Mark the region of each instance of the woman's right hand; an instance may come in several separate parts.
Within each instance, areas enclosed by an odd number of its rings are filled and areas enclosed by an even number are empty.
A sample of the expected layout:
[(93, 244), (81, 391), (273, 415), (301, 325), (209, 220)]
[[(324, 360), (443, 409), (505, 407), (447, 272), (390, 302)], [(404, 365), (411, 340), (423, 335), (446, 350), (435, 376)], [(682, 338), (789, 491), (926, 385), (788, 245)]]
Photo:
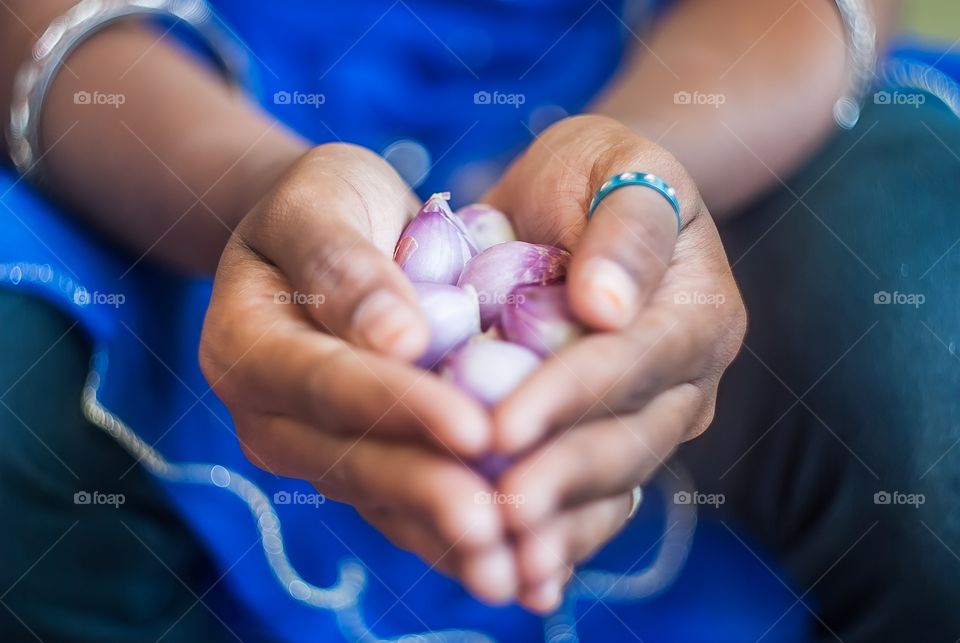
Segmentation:
[(308, 480), (329, 499), (348, 503), (392, 541), (461, 580), (477, 597), (492, 602), (507, 601), (515, 591), (512, 557), (503, 537), (498, 507), (476, 501), (493, 491), (488, 483), (463, 463), (489, 449), (492, 432), (487, 414), (477, 403), (438, 377), (409, 364), (425, 349), (429, 333), (411, 285), (391, 259), (394, 244), (419, 203), (385, 160), (363, 148), (340, 144), (319, 146), (303, 156), (237, 226), (221, 257), (201, 339), (200, 362), (204, 375), (231, 412), (244, 453), (257, 466), (275, 474)]

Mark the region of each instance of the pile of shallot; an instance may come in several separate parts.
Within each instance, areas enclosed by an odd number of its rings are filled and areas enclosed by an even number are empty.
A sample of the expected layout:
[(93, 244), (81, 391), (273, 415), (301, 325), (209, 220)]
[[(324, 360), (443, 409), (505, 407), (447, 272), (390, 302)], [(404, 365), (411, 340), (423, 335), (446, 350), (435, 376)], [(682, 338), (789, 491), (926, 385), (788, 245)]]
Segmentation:
[(430, 347), (417, 363), (425, 369), (434, 370), (489, 408), (515, 389), (540, 361), (585, 332), (568, 307), (564, 280), (570, 254), (559, 248), (519, 241), (506, 215), (488, 205), (469, 205), (453, 213), (448, 205), (449, 193), (434, 194), (405, 229), (396, 247), (395, 260), (413, 282), (430, 328)]

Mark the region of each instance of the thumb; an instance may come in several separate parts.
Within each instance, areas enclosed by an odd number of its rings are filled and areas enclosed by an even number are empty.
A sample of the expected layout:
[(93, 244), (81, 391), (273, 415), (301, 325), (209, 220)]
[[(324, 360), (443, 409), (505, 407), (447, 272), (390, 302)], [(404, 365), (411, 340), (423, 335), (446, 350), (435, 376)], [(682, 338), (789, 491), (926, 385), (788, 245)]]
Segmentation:
[(617, 330), (631, 322), (640, 308), (659, 284), (670, 264), (677, 238), (678, 225), (677, 216), (670, 202), (655, 190), (642, 185), (626, 185), (611, 192), (599, 202), (575, 250), (568, 275), (570, 304), (575, 314), (587, 325), (602, 330)]
[[(310, 188), (294, 188), (279, 198), (269, 199), (253, 222), (238, 230), (245, 241), (279, 269), (290, 283), (293, 292), (274, 295), (277, 304), (299, 305), (322, 330), (362, 347), (405, 360), (417, 359), (430, 341), (427, 322), (420, 309), (412, 285), (384, 248), (378, 247), (369, 239), (385, 235), (395, 241), (407, 216), (405, 209), (408, 204), (415, 207), (410, 193), (398, 180), (396, 186), (383, 180), (369, 182), (381, 193), (386, 186), (396, 193), (393, 198), (365, 198), (359, 191), (348, 186), (341, 175), (307, 176)], [(378, 210), (375, 217), (367, 210), (375, 204)], [(396, 213), (385, 212), (383, 208), (396, 209)], [(380, 230), (367, 230), (376, 225)]]

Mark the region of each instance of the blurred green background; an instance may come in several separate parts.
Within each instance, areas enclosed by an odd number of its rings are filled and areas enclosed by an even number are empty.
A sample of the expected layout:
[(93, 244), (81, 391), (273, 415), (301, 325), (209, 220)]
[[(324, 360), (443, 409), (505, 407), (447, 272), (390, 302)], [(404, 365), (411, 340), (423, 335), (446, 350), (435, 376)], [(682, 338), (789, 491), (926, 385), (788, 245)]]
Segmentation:
[[(906, 4), (906, 30), (941, 40), (945, 40), (952, 44), (960, 37), (960, 0), (909, 0)], [(960, 50), (959, 44), (956, 50)]]

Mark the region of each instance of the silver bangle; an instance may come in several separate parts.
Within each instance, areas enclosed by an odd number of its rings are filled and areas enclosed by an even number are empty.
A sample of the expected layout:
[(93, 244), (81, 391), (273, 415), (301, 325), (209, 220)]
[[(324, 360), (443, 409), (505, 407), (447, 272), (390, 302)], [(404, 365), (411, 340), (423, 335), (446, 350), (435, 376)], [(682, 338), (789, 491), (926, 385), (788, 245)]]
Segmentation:
[(851, 129), (856, 125), (860, 117), (862, 101), (872, 85), (877, 63), (876, 40), (876, 22), (864, 0), (835, 0), (846, 32), (848, 77), (844, 95), (835, 102), (833, 110), (834, 119), (842, 128)]
[(209, 50), (218, 66), (234, 86), (242, 86), (247, 76), (247, 61), (243, 51), (218, 25), (212, 12), (204, 0), (82, 0), (51, 23), (33, 47), (30, 58), (19, 69), (14, 82), (9, 127), (7, 133), (11, 160), (20, 173), (36, 180), (39, 176), (38, 168), (41, 157), (40, 124), (42, 109), (51, 86), (66, 59), (81, 43), (113, 23), (130, 18), (165, 18), (188, 25)]

